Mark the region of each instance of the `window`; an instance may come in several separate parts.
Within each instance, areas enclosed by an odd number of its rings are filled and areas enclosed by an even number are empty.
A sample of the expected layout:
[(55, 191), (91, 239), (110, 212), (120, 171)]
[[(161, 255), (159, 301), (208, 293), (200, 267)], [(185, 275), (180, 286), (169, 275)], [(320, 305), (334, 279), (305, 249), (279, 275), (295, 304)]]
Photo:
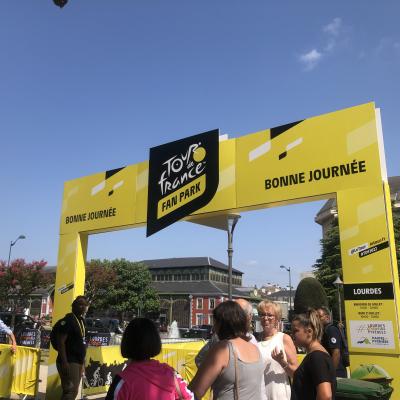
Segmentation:
[(200, 326), (201, 325), (204, 323), (203, 320), (204, 322), (204, 318), (203, 314), (196, 314), (196, 325)]
[(213, 314), (209, 314), (208, 317), (208, 323), (209, 325), (213, 325)]
[(203, 299), (201, 298), (197, 298), (196, 308), (199, 309), (203, 309)]
[(215, 307), (215, 299), (213, 298), (209, 298), (209, 309), (214, 309)]

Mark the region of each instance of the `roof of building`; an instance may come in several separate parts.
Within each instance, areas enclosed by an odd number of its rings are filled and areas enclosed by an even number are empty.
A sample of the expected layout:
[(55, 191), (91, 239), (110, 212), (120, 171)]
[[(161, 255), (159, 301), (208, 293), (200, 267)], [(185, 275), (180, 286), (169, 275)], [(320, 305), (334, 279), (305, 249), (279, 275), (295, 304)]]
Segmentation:
[[(268, 295), (269, 298), (276, 298), (289, 297), (290, 293), (290, 291), (288, 290), (280, 290), (282, 291), (275, 292)], [(294, 298), (296, 291), (295, 289), (292, 289), (291, 293), (291, 297)]]
[[(169, 282), (160, 282), (152, 282), (153, 287), (160, 295), (167, 294), (182, 294), (203, 295), (226, 296), (228, 295), (228, 284), (212, 282), (210, 281), (200, 281), (196, 282), (188, 281), (183, 283), (181, 282), (167, 281)], [(245, 295), (234, 286), (232, 289), (232, 295), (236, 297), (250, 297)]]
[[(197, 267), (210, 266), (219, 269), (227, 271), (228, 267), (227, 265), (210, 257), (184, 257), (180, 258), (170, 258), (162, 259), (144, 260), (140, 261), (151, 269), (172, 268), (193, 267)], [(243, 274), (244, 273), (234, 268), (231, 270), (239, 274)]]
[[(227, 265), (210, 257), (184, 257), (180, 258), (169, 258), (163, 259), (143, 260), (139, 262), (145, 264), (148, 268), (153, 269), (170, 268), (193, 267), (211, 266), (215, 268), (220, 269), (227, 271), (228, 269)], [(42, 271), (49, 273), (56, 273), (57, 266), (46, 266)], [(233, 267), (232, 271), (238, 274), (243, 274), (243, 272), (234, 268)]]

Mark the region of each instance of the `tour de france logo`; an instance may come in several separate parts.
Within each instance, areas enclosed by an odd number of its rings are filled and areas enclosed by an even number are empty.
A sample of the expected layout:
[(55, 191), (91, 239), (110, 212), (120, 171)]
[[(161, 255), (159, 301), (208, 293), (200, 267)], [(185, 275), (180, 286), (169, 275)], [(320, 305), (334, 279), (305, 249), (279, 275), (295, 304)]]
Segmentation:
[(216, 192), (219, 181), (219, 130), (213, 130), (155, 147), (150, 149), (149, 168), (147, 225), (147, 236), (151, 235), (192, 213), (208, 204)]

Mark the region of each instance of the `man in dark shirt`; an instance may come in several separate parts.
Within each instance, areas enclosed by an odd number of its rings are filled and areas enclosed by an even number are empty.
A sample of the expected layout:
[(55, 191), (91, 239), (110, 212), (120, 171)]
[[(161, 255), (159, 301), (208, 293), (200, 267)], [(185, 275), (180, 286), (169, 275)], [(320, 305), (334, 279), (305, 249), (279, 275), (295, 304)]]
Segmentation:
[(343, 364), (342, 357), (343, 357), (342, 352), (343, 348), (342, 337), (340, 332), (338, 328), (332, 324), (331, 319), (330, 311), (327, 307), (321, 306), (317, 311), (321, 321), (324, 327), (324, 332), (321, 343), (324, 348), (328, 351), (332, 358), (333, 364), (336, 370), (336, 376), (339, 377), (347, 378), (347, 373), (346, 369)]
[(60, 375), (63, 394), (60, 400), (74, 400), (77, 396), (83, 372), (86, 351), (85, 334), (85, 325), (83, 317), (87, 310), (88, 304), (87, 299), (83, 296), (79, 296), (72, 302), (72, 313), (66, 314), (64, 318), (60, 321), (60, 326), (57, 335), (57, 342), (58, 356), (56, 362), (57, 369)]

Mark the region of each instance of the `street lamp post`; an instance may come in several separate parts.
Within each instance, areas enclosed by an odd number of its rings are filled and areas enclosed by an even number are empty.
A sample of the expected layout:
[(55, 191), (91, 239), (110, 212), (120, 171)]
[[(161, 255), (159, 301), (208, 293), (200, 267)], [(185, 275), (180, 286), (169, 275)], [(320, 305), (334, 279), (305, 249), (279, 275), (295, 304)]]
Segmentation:
[(171, 325), (172, 321), (172, 309), (174, 300), (173, 302), (172, 297), (170, 297), (169, 304), (170, 304), (169, 315), (169, 325)]
[(339, 319), (340, 327), (342, 324), (342, 314), (341, 303), (341, 299), (340, 288), (342, 287), (343, 283), (343, 282), (338, 275), (336, 279), (333, 283), (333, 284), (337, 289), (338, 293), (338, 297), (339, 315)]
[(281, 269), (285, 269), (289, 274), (289, 310), (293, 309), (292, 308), (292, 293), (291, 276), (291, 267), (287, 267), (283, 265), (280, 266)]
[(228, 247), (227, 251), (228, 255), (228, 296), (229, 300), (232, 300), (232, 267), (233, 245), (233, 233), (236, 225), (241, 216), (237, 214), (231, 214), (227, 216), (227, 221), (228, 243)]
[(9, 253), (7, 267), (9, 267), (11, 256), (12, 247), (16, 244), (19, 239), (23, 239), (27, 238), (23, 235), (19, 235), (17, 239), (14, 241), (12, 241), (10, 242)]
[(193, 297), (191, 293), (189, 296), (189, 329), (193, 328), (192, 327), (192, 303)]

